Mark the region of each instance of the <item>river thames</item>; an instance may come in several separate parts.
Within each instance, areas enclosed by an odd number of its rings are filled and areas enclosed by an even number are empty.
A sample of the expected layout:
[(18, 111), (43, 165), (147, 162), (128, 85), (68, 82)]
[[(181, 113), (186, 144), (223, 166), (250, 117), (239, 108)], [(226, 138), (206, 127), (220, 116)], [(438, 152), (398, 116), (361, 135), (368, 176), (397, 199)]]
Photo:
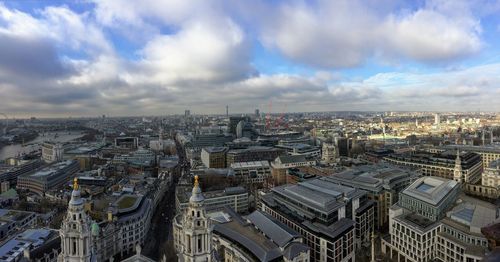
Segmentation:
[[(59, 142), (63, 142), (61, 143), (67, 142), (83, 137), (85, 133), (78, 131), (70, 131), (72, 132), (52, 132), (44, 133), (44, 135), (40, 135), (33, 140), (28, 142), (23, 146), (20, 144), (9, 145), (4, 147), (0, 149), (0, 160), (4, 160), (4, 159), (17, 156), (19, 154), (27, 153), (38, 150), (40, 148), (39, 144), (46, 141)], [(57, 138), (55, 135), (57, 134)]]

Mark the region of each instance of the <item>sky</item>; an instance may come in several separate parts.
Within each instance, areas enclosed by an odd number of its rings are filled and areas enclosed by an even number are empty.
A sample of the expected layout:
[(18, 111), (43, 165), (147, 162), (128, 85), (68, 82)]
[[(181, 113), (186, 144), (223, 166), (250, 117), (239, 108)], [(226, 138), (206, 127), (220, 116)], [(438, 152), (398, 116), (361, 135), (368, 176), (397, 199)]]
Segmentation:
[(253, 112), (257, 107), (263, 112), (341, 111), (500, 111), (500, 0), (417, 0), (407, 1), (385, 0), (319, 0), (315, 1), (271, 0), (142, 0), (0, 1), (0, 112), (13, 117), (125, 116), (180, 114), (187, 109), (196, 114), (224, 113), (227, 104), (231, 113)]

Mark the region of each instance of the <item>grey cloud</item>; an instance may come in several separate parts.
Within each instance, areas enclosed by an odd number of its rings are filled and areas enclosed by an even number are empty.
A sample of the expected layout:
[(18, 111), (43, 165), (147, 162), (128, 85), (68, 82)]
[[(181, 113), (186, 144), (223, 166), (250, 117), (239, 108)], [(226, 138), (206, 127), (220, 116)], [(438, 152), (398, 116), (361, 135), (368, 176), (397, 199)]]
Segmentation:
[(4, 33), (0, 33), (0, 71), (2, 71), (6, 74), (16, 74), (24, 77), (45, 78), (43, 79), (62, 77), (67, 76), (75, 71), (67, 64), (63, 63), (59, 57), (55, 48), (52, 43), (47, 40), (36, 38), (28, 38), (16, 37)]

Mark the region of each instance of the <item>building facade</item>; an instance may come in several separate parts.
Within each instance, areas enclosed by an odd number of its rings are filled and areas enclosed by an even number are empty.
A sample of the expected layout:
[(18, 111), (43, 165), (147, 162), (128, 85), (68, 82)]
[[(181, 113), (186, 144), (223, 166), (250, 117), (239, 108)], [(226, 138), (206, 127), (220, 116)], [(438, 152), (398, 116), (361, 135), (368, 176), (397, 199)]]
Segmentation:
[(258, 185), (262, 184), (271, 177), (271, 169), (270, 165), (268, 161), (254, 161), (252, 162), (240, 162), (231, 164), (231, 169), (233, 170), (235, 177), (239, 178), (239, 180), (247, 184)]
[(261, 197), (262, 210), (284, 223), (304, 236), (304, 241), (311, 249), (311, 261), (349, 261), (354, 259), (354, 249), (369, 245), (371, 233), (373, 229), (374, 214), (373, 201), (369, 200), (363, 190), (339, 185), (325, 177), (291, 185), (285, 185), (272, 188), (271, 192)]
[(79, 163), (74, 160), (68, 160), (66, 161), (54, 163), (50, 165), (22, 175), (18, 177), (17, 184), (17, 189), (27, 190), (42, 195), (47, 191), (61, 186), (65, 183), (69, 181), (79, 169), (80, 167)]
[(454, 261), (473, 262), (480, 261), (487, 252), (488, 241), (481, 233), (480, 229), (493, 223), (500, 218), (497, 209), (494, 205), (463, 195), (459, 195), (461, 185), (455, 181), (436, 177), (425, 177), (416, 181), (400, 195), (400, 201), (390, 209), (390, 220), (389, 235), (382, 238), (382, 252), (395, 259), (415, 262), (434, 261)]
[(484, 171), (482, 175), (482, 185), (485, 186), (496, 188), (500, 189), (500, 160), (494, 160), (496, 161), (492, 161), (489, 165)]
[(205, 167), (210, 168), (226, 168), (226, 153), (229, 149), (225, 147), (206, 147), (201, 150), (201, 160)]
[(410, 170), (399, 168), (395, 166), (384, 164), (379, 164), (375, 165), (367, 165), (357, 167), (328, 176), (331, 180), (342, 185), (351, 187), (361, 189), (367, 192), (368, 198), (375, 201), (375, 224), (377, 228), (387, 226), (389, 221), (389, 213), (390, 207), (398, 201), (400, 192), (421, 176), (417, 172)]
[(397, 165), (413, 167), (418, 168), (423, 175), (428, 176), (436, 176), (448, 179), (454, 179), (456, 180), (463, 175), (463, 180), (467, 183), (476, 184), (481, 180), (482, 166), (481, 156), (475, 153), (467, 152), (459, 152), (459, 158), (462, 174), (457, 175), (456, 170), (457, 151), (450, 151), (452, 150), (439, 153), (417, 152), (402, 154), (392, 154), (384, 158), (385, 161)]

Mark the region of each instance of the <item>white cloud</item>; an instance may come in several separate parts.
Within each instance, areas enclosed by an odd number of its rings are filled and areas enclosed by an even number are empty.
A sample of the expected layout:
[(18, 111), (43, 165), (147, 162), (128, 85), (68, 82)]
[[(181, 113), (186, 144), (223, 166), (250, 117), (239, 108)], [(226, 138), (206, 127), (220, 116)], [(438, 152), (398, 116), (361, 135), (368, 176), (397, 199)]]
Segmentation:
[[(410, 10), (389, 8), (378, 11), (364, 1), (319, 1), (314, 4), (299, 2), (282, 2), (277, 9), (260, 1), (254, 9), (247, 2), (239, 3), (255, 13), (242, 21), (227, 4), (219, 1), (145, 1), (138, 4), (133, 1), (97, 1), (95, 10), (78, 13), (66, 7), (47, 7), (30, 14), (0, 5), (0, 91), (1, 98), (0, 111), (22, 114), (52, 115), (57, 114), (90, 115), (159, 114), (180, 112), (186, 108), (199, 113), (222, 112), (226, 103), (235, 111), (253, 111), (255, 107), (265, 110), (270, 100), (278, 105), (278, 112), (285, 104), (293, 111), (332, 110), (382, 110), (431, 109), (429, 103), (438, 110), (442, 108), (476, 109), (478, 102), (493, 109), (499, 106), (490, 99), (498, 95), (500, 65), (494, 64), (431, 74), (398, 72), (376, 74), (359, 81), (346, 80), (341, 73), (332, 73), (330, 68), (356, 67), (372, 57), (393, 60), (413, 60), (427, 62), (448, 61), (478, 52), (482, 48), (480, 24), (467, 4), (453, 5), (438, 1), (429, 3), (418, 9)], [(316, 67), (307, 76), (285, 72), (274, 74), (258, 73), (253, 64), (255, 34), (259, 35), (265, 47), (277, 49), (291, 60)], [(121, 57), (107, 35), (108, 30), (117, 30), (127, 37), (137, 38), (135, 54), (134, 58)], [(245, 26), (246, 21), (255, 24), (260, 24), (257, 32)]]
[(132, 72), (125, 78), (130, 84), (145, 83), (153, 83), (163, 85), (173, 85), (183, 82), (190, 83), (194, 81), (219, 82), (245, 78), (254, 71), (250, 65), (250, 46), (243, 31), (231, 19), (222, 19), (211, 21), (192, 21), (175, 34), (169, 35), (160, 35), (149, 41), (141, 51), (142, 59), (135, 65), (141, 69), (137, 73)]
[[(469, 10), (470, 6), (463, 3), (451, 5), (458, 8), (453, 9), (448, 5), (431, 3), (415, 10), (404, 9), (396, 10), (378, 10), (367, 1), (319, 1), (315, 4), (307, 5), (300, 2), (284, 3), (270, 13), (270, 17), (260, 27), (262, 41), (269, 47), (275, 47), (292, 60), (314, 66), (329, 68), (341, 68), (357, 66), (364, 63), (368, 59), (373, 56), (389, 59), (395, 59), (407, 58), (422, 62), (433, 62), (448, 61), (474, 54), (481, 49), (482, 43), (480, 38), (481, 28), (479, 21)], [(257, 14), (256, 19), (261, 18)]]

